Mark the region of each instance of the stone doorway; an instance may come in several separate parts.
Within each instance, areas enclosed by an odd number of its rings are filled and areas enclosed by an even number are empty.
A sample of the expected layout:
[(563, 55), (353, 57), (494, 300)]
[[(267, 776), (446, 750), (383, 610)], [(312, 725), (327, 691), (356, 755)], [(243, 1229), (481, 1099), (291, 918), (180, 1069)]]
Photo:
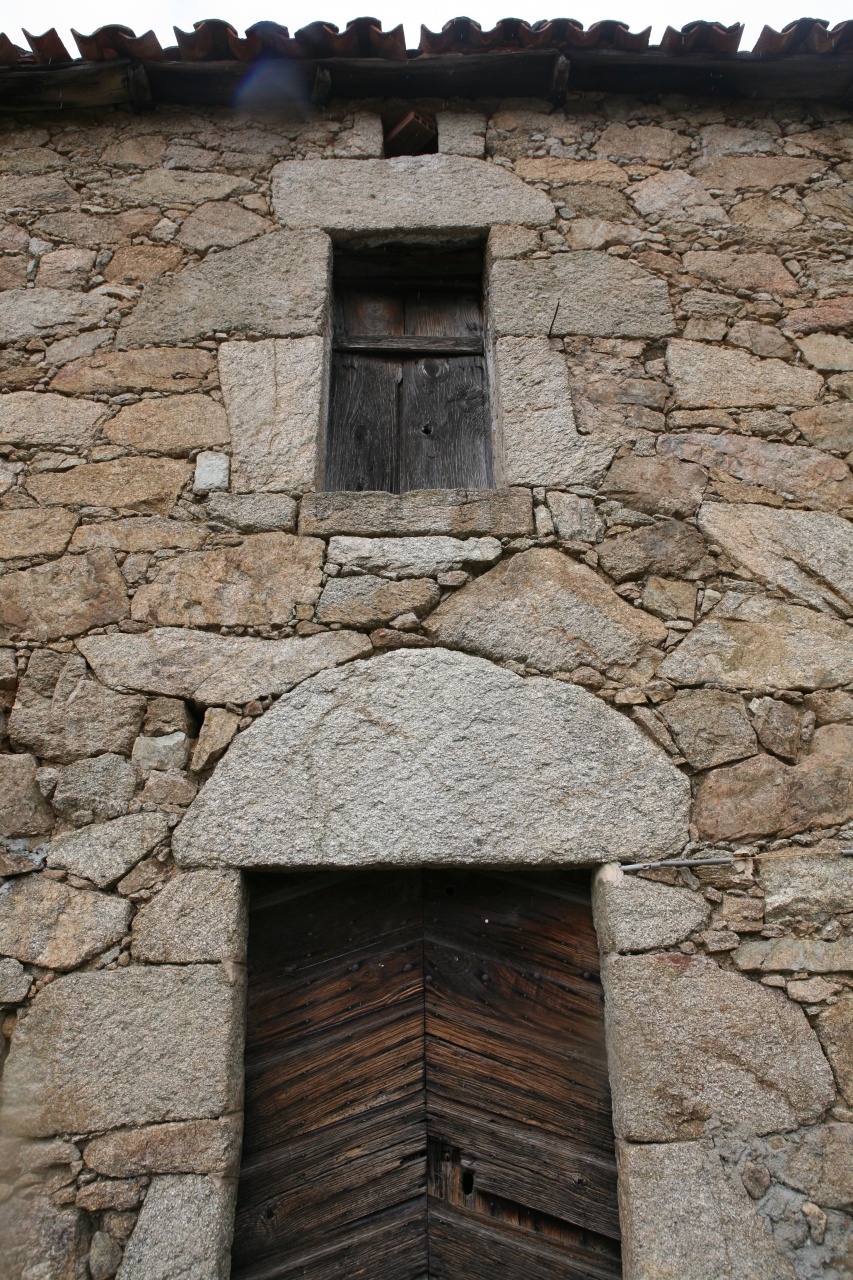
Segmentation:
[(233, 1254), (233, 1280), (297, 1276), (317, 1280), (382, 1274), (383, 1280), (538, 1279), (616, 1280), (621, 1274), (614, 1146), (605, 1050), (598, 949), (590, 908), (588, 872), (442, 869), (346, 870), (251, 876), (245, 1134)]

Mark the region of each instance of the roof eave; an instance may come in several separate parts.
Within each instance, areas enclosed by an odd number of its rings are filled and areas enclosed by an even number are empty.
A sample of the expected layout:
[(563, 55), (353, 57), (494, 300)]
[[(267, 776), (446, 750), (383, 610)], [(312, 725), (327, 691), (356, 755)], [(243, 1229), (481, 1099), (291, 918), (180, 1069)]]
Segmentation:
[(127, 104), (141, 110), (159, 104), (234, 106), (255, 88), (269, 107), (294, 102), (321, 104), (329, 98), (428, 98), (451, 99), (538, 97), (561, 103), (568, 89), (649, 95), (677, 93), (693, 97), (749, 97), (848, 101), (853, 90), (853, 56), (801, 54), (767, 57), (748, 53), (720, 56), (707, 53), (674, 55), (655, 48), (645, 50), (575, 49), (568, 60), (555, 49), (499, 51), (401, 59), (353, 57), (287, 60), (181, 62), (114, 59), (98, 62), (77, 61), (65, 66), (21, 66), (0, 68), (0, 111), (23, 112)]

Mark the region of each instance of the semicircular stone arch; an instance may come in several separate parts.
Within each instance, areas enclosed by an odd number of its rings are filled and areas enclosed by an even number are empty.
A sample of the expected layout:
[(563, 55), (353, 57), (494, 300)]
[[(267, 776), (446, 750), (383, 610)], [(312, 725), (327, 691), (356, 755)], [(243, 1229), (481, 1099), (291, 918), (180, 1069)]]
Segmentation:
[(679, 850), (688, 839), (689, 781), (631, 721), (580, 687), (545, 678), (524, 678), (481, 658), (437, 648), (400, 651), (317, 675), (293, 690), (235, 741), (176, 832), (173, 848), (179, 864), (251, 867), (465, 864), (592, 864), (605, 861), (666, 856)]

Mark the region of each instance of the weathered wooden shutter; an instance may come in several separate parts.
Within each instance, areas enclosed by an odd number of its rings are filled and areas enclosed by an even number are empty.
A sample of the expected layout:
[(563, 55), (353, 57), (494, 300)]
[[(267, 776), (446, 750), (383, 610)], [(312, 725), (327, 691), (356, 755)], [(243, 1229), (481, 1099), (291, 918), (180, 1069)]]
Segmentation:
[(246, 1055), (246, 1127), (233, 1258), (233, 1280), (303, 1277), (307, 1280), (557, 1280), (613, 1280), (621, 1274), (613, 1149), (596, 944), (584, 881), (576, 875), (439, 871), (344, 871), (254, 879), (250, 920), (248, 1037)]
[(468, 272), (452, 277), (445, 261), (436, 258), (435, 275), (445, 278), (440, 287), (423, 276), (424, 262), (375, 273), (387, 277), (383, 283), (346, 278), (336, 283), (331, 389), (325, 485), (328, 490), (383, 490), (399, 492), (422, 488), (489, 487), (494, 484), (479, 292)]

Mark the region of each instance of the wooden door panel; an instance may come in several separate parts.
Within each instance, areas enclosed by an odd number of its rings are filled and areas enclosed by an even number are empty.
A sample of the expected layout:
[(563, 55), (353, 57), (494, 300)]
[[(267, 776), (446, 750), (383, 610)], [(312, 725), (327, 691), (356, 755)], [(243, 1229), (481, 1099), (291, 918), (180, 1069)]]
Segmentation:
[(403, 296), (397, 291), (379, 288), (364, 288), (335, 291), (334, 328), (336, 333), (355, 335), (402, 335), (405, 331), (405, 304)]
[(334, 352), (332, 359), (332, 377), (327, 444), (325, 487), (330, 491), (397, 491), (399, 483), (398, 387), (403, 375), (399, 361)]
[(266, 1258), (232, 1270), (232, 1280), (315, 1280), (428, 1280), (425, 1197), (419, 1197), (356, 1224), (331, 1231), (321, 1241), (277, 1258)]
[(371, 947), (362, 947), (299, 971), (298, 975), (265, 984), (252, 994), (248, 1010), (248, 1023), (254, 1045), (259, 1049), (288, 1043), (296, 1036), (308, 1036), (333, 1024), (341, 1028), (351, 1019), (390, 1008), (407, 1000), (422, 1000), (422, 970), (423, 939), (419, 936), (404, 935), (399, 942), (383, 939)]
[[(522, 1021), (519, 1011), (522, 1001), (492, 985), (497, 965), (440, 949), (428, 941), (425, 957), (427, 984), (426, 1009), (428, 1032), (435, 1050), (433, 1067), (438, 1078), (449, 1075), (448, 1086), (478, 1093), (486, 1110), (491, 1109), (488, 1097), (502, 1098), (500, 1114), (514, 1114), (522, 1121), (543, 1124), (553, 1132), (570, 1134), (589, 1128), (592, 1140), (610, 1131), (610, 1102), (599, 1020), (599, 1037), (593, 1041), (589, 1017), (585, 1036), (574, 1037), (572, 1021), (579, 1002), (565, 989), (565, 1016), (561, 1022), (558, 1011), (552, 1011), (551, 1036), (544, 1016), (537, 1024)], [(469, 995), (457, 980), (459, 971), (476, 967), (483, 995)], [(542, 982), (528, 985), (528, 989), (543, 988)], [(517, 1088), (521, 1076), (526, 1080), (522, 1088)]]
[(486, 488), (493, 484), (490, 429), (487, 417), (484, 360), (478, 356), (408, 359), (403, 366), (400, 402), (401, 467), (400, 491), (465, 487)]
[(329, 1233), (386, 1210), (389, 1206), (408, 1202), (425, 1195), (425, 1137), (421, 1099), (406, 1099), (293, 1141), (247, 1163), (242, 1169), (238, 1237), (250, 1236), (255, 1242), (254, 1258), (276, 1257), (285, 1252), (301, 1252), (313, 1244), (322, 1244)]
[(462, 945), (429, 937), (426, 949), (427, 998), (433, 1018), (462, 1018), (485, 1028), (492, 1027), (498, 1033), (519, 1037), (525, 1044), (535, 1044), (569, 1057), (606, 1064), (601, 1035), (603, 996), (597, 972), (585, 980), (551, 973), (543, 967), (521, 966), (512, 960), (469, 950)]
[(620, 1274), (613, 1133), (610, 1119), (597, 951), (585, 884), (574, 874), (416, 871), (305, 872), (289, 878), (255, 877), (250, 916), (250, 985), (246, 1067), (246, 1123), (233, 1256), (233, 1280), (499, 1280), (615, 1280)]
[[(252, 1145), (264, 1139), (270, 1146), (294, 1136), (340, 1121), (353, 1114), (367, 1114), (372, 1108), (423, 1089), (423, 1000), (415, 999), (398, 1008), (350, 1021), (343, 1030), (330, 1028), (327, 1033), (296, 1042), (282, 1052), (266, 1054), (246, 1065), (247, 1103), (245, 1113), (245, 1132)], [(287, 1107), (281, 1105), (282, 1097), (287, 1099)]]
[[(451, 876), (430, 870), (425, 874), (424, 923), (429, 937), (452, 942), (486, 956), (511, 956), (516, 966), (524, 964), (553, 973), (565, 981), (576, 979), (586, 983), (599, 972), (599, 953), (588, 900), (579, 890), (577, 876), (565, 873), (492, 874), (460, 871)], [(550, 891), (545, 895), (540, 888), (544, 879)]]
[[(429, 1151), (447, 1151), (440, 1177), (429, 1169), (431, 1276), (462, 1279), (479, 1258), (482, 1276), (494, 1267), (503, 1280), (543, 1275), (576, 1276), (619, 1275), (618, 1221), (615, 1199), (615, 1159), (603, 1037), (603, 1015), (597, 951), (588, 902), (576, 876), (429, 872), (425, 873), (425, 936), (427, 1103)], [(603, 1272), (589, 1259), (590, 1250), (605, 1259)]]
[(429, 1248), (430, 1280), (493, 1280), (618, 1280), (622, 1272), (617, 1252), (615, 1257), (585, 1240), (581, 1232), (574, 1233), (576, 1238), (567, 1240), (565, 1248), (558, 1239), (544, 1238), (535, 1215), (530, 1215), (530, 1223), (518, 1226), (483, 1213), (483, 1217), (434, 1201), (430, 1209)]
[(254, 878), (250, 913), (249, 978), (244, 1149), (233, 1255), (233, 1274), (241, 1280), (310, 1275), (313, 1280), (359, 1274), (359, 1240), (377, 1237), (388, 1250), (390, 1280), (419, 1280), (425, 1273), (425, 1146), (423, 1037), (422, 902), (418, 872), (358, 876), (330, 873)]
[(421, 289), (407, 291), (405, 297), (404, 334), (414, 336), (474, 336), (482, 333), (482, 318), (479, 299), (475, 293), (451, 293)]
[(352, 871), (308, 872), (285, 876), (255, 877), (252, 883), (251, 915), (250, 980), (253, 990), (261, 980), (271, 984), (329, 959), (375, 943), (378, 939), (395, 939), (406, 932), (421, 937), (423, 922), (423, 899), (420, 874), (402, 869), (377, 873), (368, 871), (355, 875)]
[(427, 1074), (430, 1097), (437, 1096), (436, 1107), (446, 1102), (468, 1109), (475, 1108), (518, 1124), (556, 1133), (594, 1148), (613, 1130), (609, 1112), (596, 1107), (597, 1091), (579, 1079), (573, 1086), (565, 1087), (562, 1079), (555, 1080), (553, 1093), (549, 1089), (549, 1066), (559, 1067), (558, 1058), (525, 1064), (522, 1053), (516, 1054), (515, 1061), (506, 1061), (510, 1050), (517, 1048), (510, 1042), (490, 1041), (488, 1049), (483, 1049), (482, 1042), (473, 1050), (450, 1045), (433, 1036), (428, 1022)]
[(471, 1172), (475, 1189), (521, 1204), (614, 1239), (619, 1239), (615, 1160), (595, 1153), (586, 1145), (471, 1108), (467, 1109), (443, 1099), (428, 1099), (427, 1126), (431, 1140), (458, 1151), (465, 1168)]

